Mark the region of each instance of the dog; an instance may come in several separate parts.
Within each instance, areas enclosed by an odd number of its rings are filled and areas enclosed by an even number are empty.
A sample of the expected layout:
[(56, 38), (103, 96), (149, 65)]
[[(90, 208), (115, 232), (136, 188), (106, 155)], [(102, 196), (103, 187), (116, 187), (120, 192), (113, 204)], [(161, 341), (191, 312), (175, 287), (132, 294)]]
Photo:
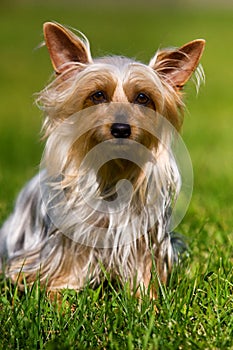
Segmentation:
[(23, 189), (19, 195), (13, 212), (0, 229), (1, 270), (23, 289), (25, 281), (30, 284), (39, 278), (41, 285), (46, 285), (47, 291), (58, 291), (64, 288), (80, 290), (88, 283), (91, 287), (97, 285), (108, 275), (111, 280), (119, 279), (121, 283), (128, 283), (132, 291), (136, 288), (136, 294), (140, 295), (142, 290), (150, 292), (151, 298), (156, 298), (157, 292), (153, 285), (152, 272), (154, 266), (159, 282), (166, 283), (173, 266), (178, 262), (185, 243), (169, 229), (173, 207), (181, 187), (181, 177), (171, 146), (172, 140), (182, 127), (184, 106), (182, 89), (195, 70), (197, 72), (206, 41), (200, 39), (192, 41), (181, 47), (158, 50), (148, 65), (125, 57), (111, 56), (96, 59), (92, 58), (88, 39), (80, 32), (75, 32), (57, 23), (47, 21), (44, 25), (44, 37), (56, 76), (45, 89), (37, 95), (37, 103), (45, 115), (43, 128), (46, 144), (40, 171)]

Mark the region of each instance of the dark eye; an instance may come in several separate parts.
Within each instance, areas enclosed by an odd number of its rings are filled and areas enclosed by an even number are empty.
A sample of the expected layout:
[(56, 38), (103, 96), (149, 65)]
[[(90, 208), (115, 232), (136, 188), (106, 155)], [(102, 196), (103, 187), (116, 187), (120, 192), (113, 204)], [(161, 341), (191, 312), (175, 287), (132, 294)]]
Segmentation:
[(146, 106), (151, 102), (150, 98), (144, 93), (139, 93), (136, 97), (134, 101), (134, 103)]
[(93, 103), (96, 104), (105, 103), (107, 102), (107, 98), (106, 94), (102, 91), (99, 91), (95, 92), (95, 93), (90, 96), (92, 97), (90, 97)]

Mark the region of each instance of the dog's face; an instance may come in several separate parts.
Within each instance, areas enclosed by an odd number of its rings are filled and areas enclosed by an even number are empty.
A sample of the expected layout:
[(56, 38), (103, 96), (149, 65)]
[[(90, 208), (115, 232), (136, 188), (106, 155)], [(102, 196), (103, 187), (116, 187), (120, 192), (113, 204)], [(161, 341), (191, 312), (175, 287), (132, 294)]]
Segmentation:
[(124, 57), (106, 57), (93, 60), (91, 56), (88, 40), (82, 36), (81, 39), (59, 24), (45, 23), (44, 28), (45, 39), (57, 77), (51, 85), (42, 92), (40, 100), (48, 114), (46, 122), (47, 133), (50, 134), (54, 127), (76, 113), (82, 111), (87, 111), (88, 120), (81, 117), (77, 127), (83, 131), (81, 136), (73, 143), (69, 158), (73, 158), (81, 162), (87, 153), (95, 146), (105, 141), (112, 141), (113, 145), (127, 145), (130, 140), (140, 144), (151, 150), (156, 149), (158, 140), (151, 131), (156, 124), (158, 115), (162, 115), (167, 120), (179, 131), (182, 124), (182, 117), (181, 113), (183, 105), (181, 91), (184, 84), (188, 81), (199, 62), (204, 46), (204, 40), (197, 40), (189, 43), (177, 50), (164, 50), (159, 52), (153, 57), (148, 65), (143, 64)]
[[(56, 117), (63, 119), (66, 115), (70, 115), (80, 110), (88, 107), (111, 102), (129, 103), (146, 107), (158, 112), (165, 117), (178, 129), (182, 126), (179, 116), (179, 110), (182, 106), (181, 95), (181, 89), (191, 76), (198, 64), (204, 48), (205, 40), (196, 40), (189, 43), (177, 50), (165, 50), (157, 52), (148, 65), (143, 64), (123, 57), (107, 57), (95, 60), (92, 59), (87, 39), (82, 34), (81, 39), (59, 24), (49, 23), (44, 24), (44, 32), (46, 44), (48, 48), (53, 66), (58, 77), (49, 89), (45, 89), (50, 93), (54, 93), (54, 99), (50, 96), (53, 106), (66, 107), (60, 112), (58, 108)], [(114, 137), (133, 137), (133, 133), (126, 127), (113, 128), (110, 134)], [(118, 123), (116, 117), (113, 123)], [(58, 113), (64, 113), (63, 117)]]

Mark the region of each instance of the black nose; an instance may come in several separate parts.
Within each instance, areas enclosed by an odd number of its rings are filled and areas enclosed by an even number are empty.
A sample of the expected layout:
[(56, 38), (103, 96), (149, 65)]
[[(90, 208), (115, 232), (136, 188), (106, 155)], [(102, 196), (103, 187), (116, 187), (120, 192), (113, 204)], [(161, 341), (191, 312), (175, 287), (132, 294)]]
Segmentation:
[(131, 128), (129, 124), (117, 123), (113, 123), (111, 127), (111, 134), (116, 138), (128, 138), (131, 134)]

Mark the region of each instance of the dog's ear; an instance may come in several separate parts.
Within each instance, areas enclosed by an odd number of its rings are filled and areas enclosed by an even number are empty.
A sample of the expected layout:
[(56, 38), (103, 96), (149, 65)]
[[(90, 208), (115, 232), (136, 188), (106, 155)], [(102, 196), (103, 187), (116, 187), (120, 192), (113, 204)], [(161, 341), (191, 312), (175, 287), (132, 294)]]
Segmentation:
[(204, 49), (205, 44), (205, 40), (199, 39), (190, 42), (178, 49), (170, 50), (169, 49), (160, 51), (153, 57), (149, 64), (159, 75), (167, 81), (174, 87), (180, 90), (190, 78), (192, 74), (198, 65)]
[(44, 31), (45, 42), (48, 49), (53, 66), (57, 74), (62, 73), (73, 66), (79, 63), (83, 64), (87, 64), (92, 62), (89, 46), (88, 40), (82, 35), (82, 40), (78, 37), (72, 32), (59, 24), (50, 22), (46, 22), (43, 27)]

